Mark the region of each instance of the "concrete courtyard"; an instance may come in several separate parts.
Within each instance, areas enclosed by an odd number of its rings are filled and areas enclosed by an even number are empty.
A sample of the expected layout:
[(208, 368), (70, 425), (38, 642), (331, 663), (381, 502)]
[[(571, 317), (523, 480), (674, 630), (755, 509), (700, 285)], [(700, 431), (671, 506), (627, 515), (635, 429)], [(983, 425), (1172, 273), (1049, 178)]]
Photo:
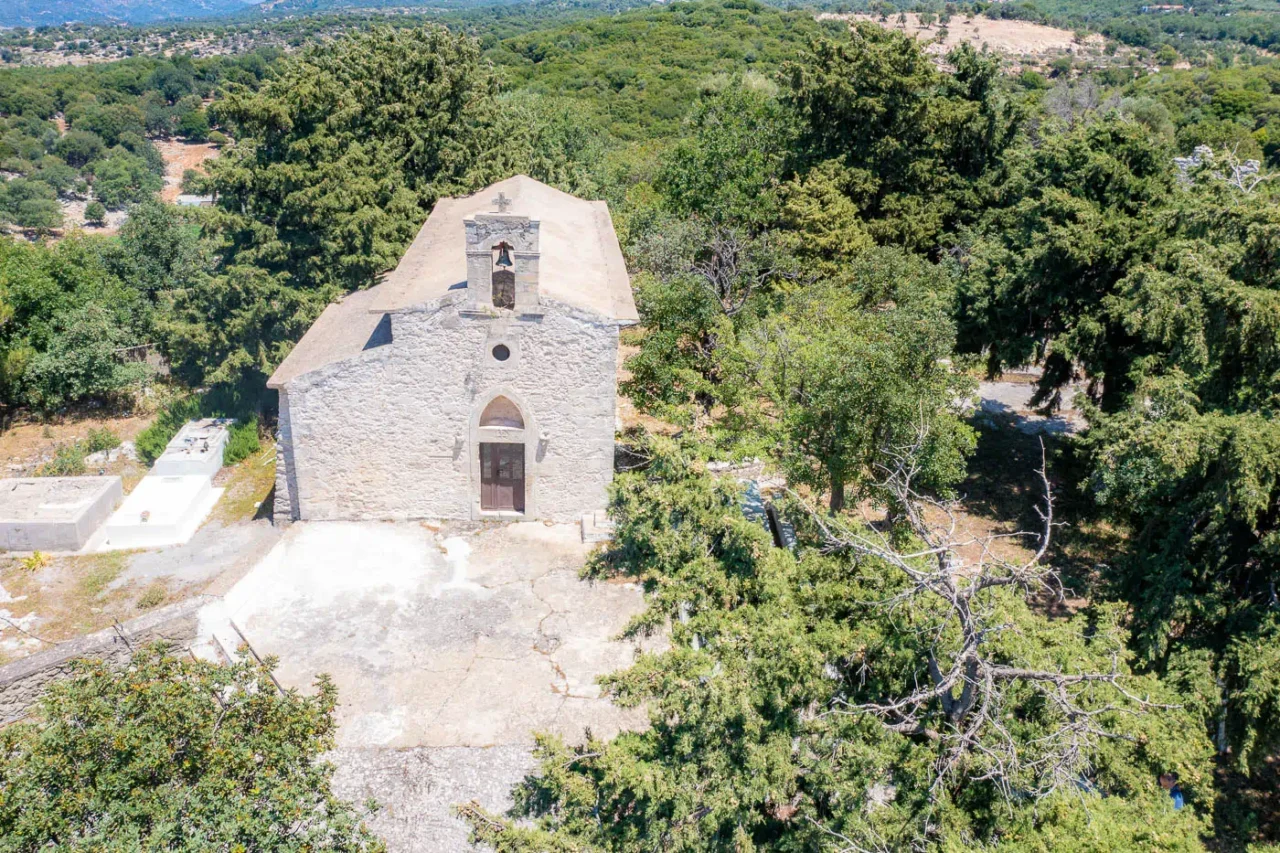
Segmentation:
[(579, 526), (526, 523), (468, 529), (414, 523), (295, 523), (265, 558), (201, 616), (201, 634), (226, 637), (227, 619), (233, 620), (260, 654), (279, 656), (278, 679), (287, 687), (309, 688), (317, 673), (329, 673), (340, 691), (336, 786), (340, 794), (358, 801), (373, 795), (384, 807), (371, 823), (395, 851), (465, 851), (466, 827), (451, 814), (451, 806), (474, 799), (491, 808), (506, 807), (508, 789), (533, 767), (529, 752), (534, 731), (555, 732), (574, 742), (588, 729), (604, 737), (645, 723), (644, 712), (619, 709), (601, 695), (595, 679), (631, 663), (636, 646), (615, 639), (628, 620), (643, 608), (642, 593), (634, 584), (586, 583), (577, 577), (590, 549), (581, 543)]

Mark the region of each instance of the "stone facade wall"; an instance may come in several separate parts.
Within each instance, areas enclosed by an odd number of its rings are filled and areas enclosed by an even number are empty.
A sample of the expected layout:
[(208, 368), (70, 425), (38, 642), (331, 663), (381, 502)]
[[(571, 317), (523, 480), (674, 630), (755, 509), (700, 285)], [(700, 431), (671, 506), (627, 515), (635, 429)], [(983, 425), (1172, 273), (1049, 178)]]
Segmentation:
[(296, 487), (294, 474), (292, 434), (289, 412), (288, 395), (286, 389), (280, 389), (278, 400), (278, 412), (274, 501), (272, 511), (273, 524), (281, 524), (297, 520), (295, 495)]
[(208, 596), (198, 596), (160, 609), (121, 624), (128, 645), (114, 627), (65, 642), (41, 652), (0, 667), (0, 726), (24, 716), (52, 682), (70, 675), (72, 661), (88, 657), (124, 662), (131, 654), (130, 644), (135, 648), (160, 640), (165, 640), (182, 647), (188, 647), (196, 639), (198, 631), (198, 610), (210, 601)]
[[(416, 310), (392, 315), (392, 343), (295, 378), (287, 387), (287, 417), (282, 406), (282, 442), (287, 431), (292, 453), (286, 453), (294, 516), (306, 520), (439, 518), (462, 519), (482, 517), (479, 508), (479, 440), (524, 441), (526, 448), (526, 517), (574, 522), (584, 513), (604, 506), (613, 468), (618, 327), (610, 321), (544, 298), (539, 314), (467, 310), (464, 291)], [(522, 435), (478, 426), (480, 410), (497, 395), (507, 396), (519, 406), (526, 423)], [(506, 361), (495, 360), (491, 350), (501, 342), (512, 353)]]

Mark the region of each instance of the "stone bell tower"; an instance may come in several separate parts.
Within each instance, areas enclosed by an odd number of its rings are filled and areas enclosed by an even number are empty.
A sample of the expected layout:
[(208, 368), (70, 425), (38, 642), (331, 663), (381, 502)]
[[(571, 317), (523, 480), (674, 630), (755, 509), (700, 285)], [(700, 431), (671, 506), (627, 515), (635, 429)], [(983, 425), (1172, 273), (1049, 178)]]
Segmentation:
[(479, 312), (511, 310), (518, 314), (537, 313), (539, 306), (539, 221), (508, 211), (513, 202), (501, 193), (493, 202), (498, 212), (478, 214), (464, 220), (467, 272), (468, 309)]

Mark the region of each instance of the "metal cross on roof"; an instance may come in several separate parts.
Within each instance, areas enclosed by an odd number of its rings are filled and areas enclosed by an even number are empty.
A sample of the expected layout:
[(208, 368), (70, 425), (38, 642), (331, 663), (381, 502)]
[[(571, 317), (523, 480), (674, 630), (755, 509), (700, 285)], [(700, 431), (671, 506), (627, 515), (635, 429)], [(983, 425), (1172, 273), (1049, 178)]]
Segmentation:
[(512, 204), (512, 200), (507, 198), (503, 192), (500, 192), (497, 198), (492, 200), (500, 213), (505, 213)]

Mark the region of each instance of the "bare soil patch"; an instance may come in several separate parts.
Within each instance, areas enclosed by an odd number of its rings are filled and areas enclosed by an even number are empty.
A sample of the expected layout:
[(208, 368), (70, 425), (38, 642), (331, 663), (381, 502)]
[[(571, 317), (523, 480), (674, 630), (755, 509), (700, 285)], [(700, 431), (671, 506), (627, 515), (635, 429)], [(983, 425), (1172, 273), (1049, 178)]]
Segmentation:
[(89, 199), (64, 199), (59, 201), (63, 215), (63, 225), (59, 232), (65, 236), (73, 229), (81, 229), (91, 234), (108, 235), (117, 233), (129, 216), (126, 210), (109, 210), (102, 225), (91, 225), (87, 223), (85, 213)]
[[(895, 14), (882, 21), (876, 16), (868, 14), (846, 14), (824, 13), (817, 16), (819, 20), (830, 19), (871, 22), (906, 33), (919, 40), (935, 42), (928, 47), (930, 53), (944, 54), (963, 43), (968, 43), (979, 49), (986, 45), (992, 51), (1015, 56), (1051, 57), (1063, 54), (1099, 51), (1106, 45), (1102, 35), (1092, 34), (1079, 41), (1071, 31), (1024, 21), (991, 19), (983, 16), (966, 17), (955, 15), (945, 27), (935, 22), (926, 28), (916, 13), (905, 13), (905, 23), (899, 23), (899, 15)], [(944, 28), (946, 33), (939, 42), (939, 36)]]
[(144, 591), (136, 588), (112, 588), (112, 583), (125, 569), (129, 554), (119, 552), (97, 555), (56, 557), (40, 568), (31, 566), (25, 558), (11, 557), (0, 558), (0, 664), (43, 650), (51, 645), (110, 626), (114, 619), (126, 620), (142, 613), (136, 604)]
[[(16, 421), (0, 434), (0, 461), (3, 465), (0, 476), (9, 477), (33, 476), (42, 465), (51, 460), (59, 447), (84, 441), (91, 430), (108, 429), (123, 441), (132, 441), (153, 419), (154, 415), (139, 413), (124, 415), (106, 413), (82, 412), (47, 421), (33, 419)], [(123, 459), (114, 464), (121, 470), (108, 470), (104, 473), (126, 475), (127, 460)], [(126, 480), (126, 489), (131, 485)]]
[(159, 140), (154, 143), (164, 159), (165, 165), (165, 185), (160, 194), (161, 200), (167, 203), (173, 203), (181, 193), (181, 182), (186, 169), (192, 169), (203, 174), (206, 161), (218, 156), (219, 148), (209, 143), (190, 143), (177, 140)]

